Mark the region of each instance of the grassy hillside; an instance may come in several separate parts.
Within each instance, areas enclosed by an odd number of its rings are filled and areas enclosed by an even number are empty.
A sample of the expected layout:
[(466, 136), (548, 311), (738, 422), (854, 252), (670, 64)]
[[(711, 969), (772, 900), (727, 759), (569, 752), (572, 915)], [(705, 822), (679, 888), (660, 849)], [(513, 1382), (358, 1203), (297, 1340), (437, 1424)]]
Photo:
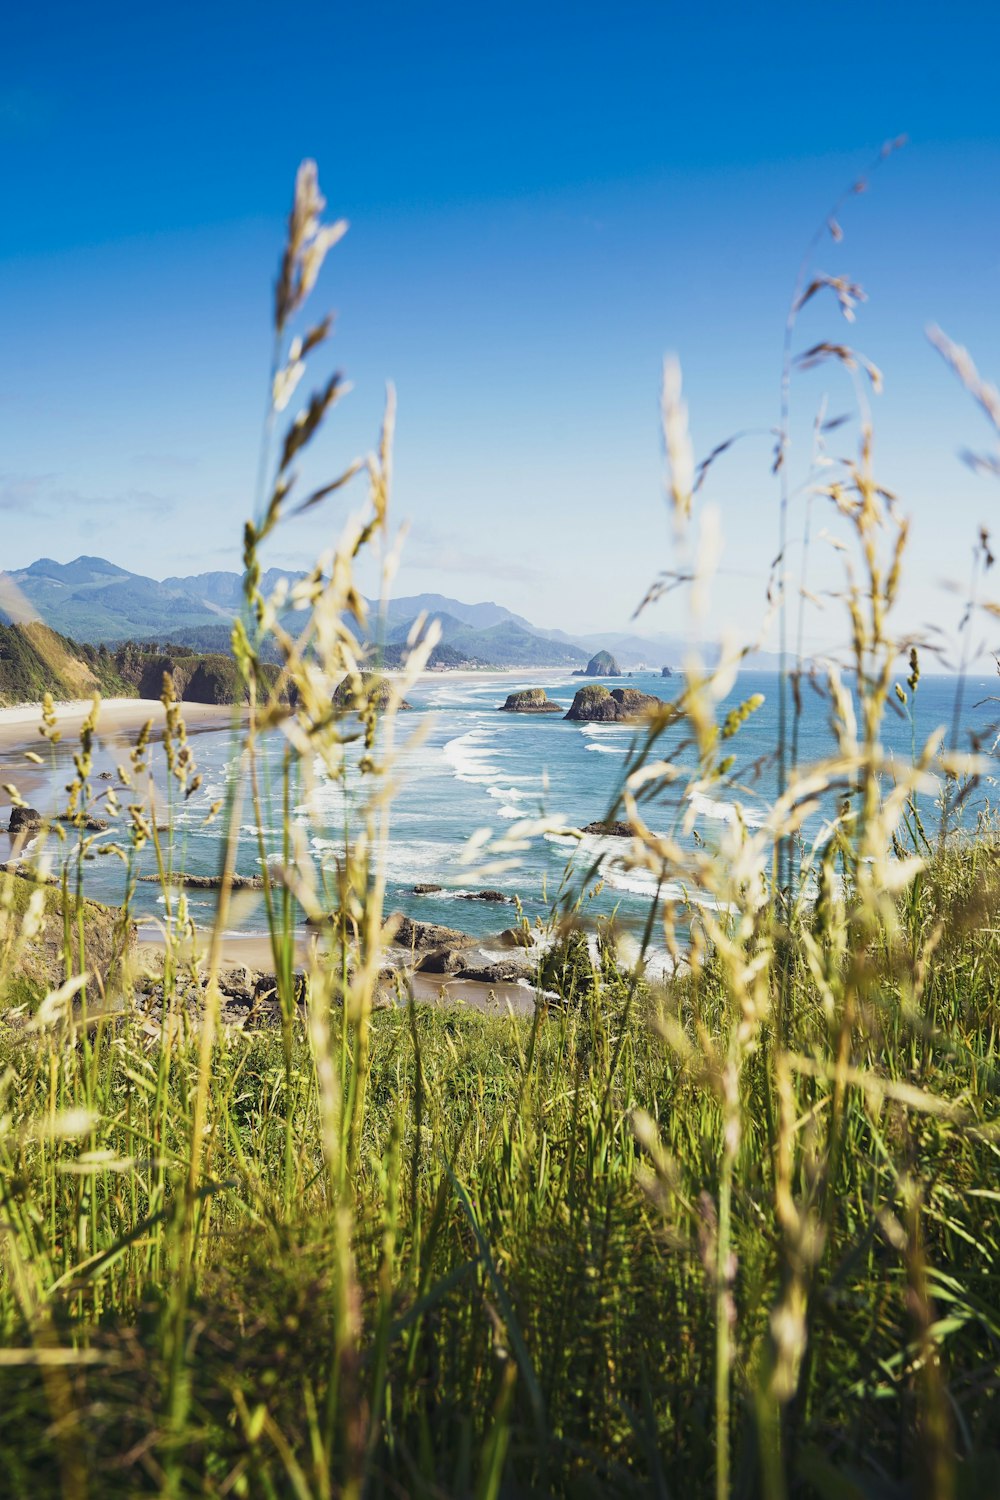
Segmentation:
[(0, 705), (39, 701), (47, 691), (60, 698), (84, 698), (98, 691), (105, 696), (136, 696), (137, 687), (122, 671), (121, 663), (104, 648), (78, 643), (39, 624), (20, 626), (0, 624)]
[[(232, 655), (227, 652), (199, 653), (179, 645), (164, 652), (131, 642), (116, 649), (75, 642), (37, 623), (24, 626), (0, 625), (0, 706), (39, 701), (47, 691), (57, 698), (80, 699), (97, 692), (106, 697), (136, 697), (157, 700), (162, 694), (164, 672), (172, 677), (177, 696), (182, 700), (220, 705), (245, 701), (246, 691)], [(261, 665), (262, 681), (270, 687), (278, 675), (278, 666), (266, 662)]]

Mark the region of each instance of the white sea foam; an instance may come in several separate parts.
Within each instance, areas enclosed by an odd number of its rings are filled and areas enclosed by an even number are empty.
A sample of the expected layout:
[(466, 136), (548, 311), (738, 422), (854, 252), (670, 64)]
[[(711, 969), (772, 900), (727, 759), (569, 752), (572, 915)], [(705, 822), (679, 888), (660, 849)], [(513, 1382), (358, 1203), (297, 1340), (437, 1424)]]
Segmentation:
[(748, 808), (741, 804), (711, 798), (700, 792), (692, 791), (687, 794), (690, 802), (700, 816), (735, 824), (740, 818), (746, 827), (761, 827), (765, 821), (765, 815)]
[(495, 735), (484, 728), (475, 728), (448, 741), (443, 748), (444, 758), (453, 769), (456, 779), (471, 784), (488, 785), (494, 783), (502, 774), (501, 769), (492, 763), (492, 758), (498, 753), (494, 744)]

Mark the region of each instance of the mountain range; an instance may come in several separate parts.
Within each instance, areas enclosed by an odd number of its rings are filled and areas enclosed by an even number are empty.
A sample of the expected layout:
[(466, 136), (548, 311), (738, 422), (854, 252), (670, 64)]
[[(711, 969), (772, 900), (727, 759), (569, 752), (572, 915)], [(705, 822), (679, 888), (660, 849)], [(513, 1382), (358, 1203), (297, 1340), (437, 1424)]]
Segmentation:
[[(242, 576), (236, 572), (220, 571), (155, 579), (135, 574), (101, 557), (83, 556), (64, 564), (45, 557), (22, 569), (0, 573), (0, 622), (21, 619), (25, 600), (32, 614), (53, 629), (76, 640), (109, 645), (129, 640), (185, 644), (203, 651), (227, 651), (232, 621), (242, 602)], [(442, 637), (436, 660), (439, 665), (544, 666), (580, 667), (598, 649), (610, 649), (624, 669), (677, 663), (684, 654), (683, 642), (669, 635), (610, 632), (578, 635), (538, 628), (527, 619), (491, 601), (470, 604), (439, 594), (427, 593), (394, 599), (387, 606), (385, 636), (388, 657), (400, 653), (415, 619), (423, 612), (440, 621)], [(264, 575), (263, 586), (269, 593), (282, 578), (294, 583), (299, 574), (273, 568)]]

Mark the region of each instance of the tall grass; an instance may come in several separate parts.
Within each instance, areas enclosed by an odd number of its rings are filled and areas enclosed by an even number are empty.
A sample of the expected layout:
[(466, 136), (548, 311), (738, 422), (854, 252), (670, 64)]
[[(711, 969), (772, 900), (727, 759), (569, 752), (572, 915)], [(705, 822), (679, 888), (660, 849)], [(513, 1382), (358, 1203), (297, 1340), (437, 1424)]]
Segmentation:
[[(344, 390), (329, 376), (282, 431), (285, 409), (332, 330), (329, 319), (295, 332), (325, 256), (345, 226), (326, 226), (314, 167), (301, 169), (276, 291), (275, 346), (257, 509), (244, 535), (245, 609), (233, 642), (251, 707), (237, 738), (242, 772), (218, 806), (223, 881), (214, 931), (195, 949), (185, 897), (174, 889), (173, 808), (198, 788), (196, 755), (167, 682), (163, 749), (144, 730), (120, 771), (128, 801), (92, 785), (96, 708), (77, 752), (65, 816), (35, 861), (57, 873), (54, 887), (9, 874), (0, 888), (0, 1265), (0, 1458), (9, 1494), (476, 1495), (954, 1496), (1000, 1492), (997, 1121), (999, 839), (987, 821), (972, 839), (927, 840), (918, 810), (934, 774), (962, 788), (980, 763), (935, 740), (915, 747), (911, 769), (890, 768), (879, 737), (900, 646), (890, 626), (902, 574), (908, 524), (875, 476), (873, 427), (862, 400), (858, 454), (808, 484), (850, 530), (845, 592), (854, 692), (832, 667), (826, 683), (834, 751), (821, 765), (798, 767), (785, 724), (778, 797), (763, 827), (733, 823), (713, 850), (690, 838), (697, 792), (739, 789), (738, 735), (756, 700), (719, 719), (742, 655), (734, 646), (711, 668), (692, 654), (676, 699), (642, 730), (617, 801), (635, 828), (630, 861), (699, 901), (657, 900), (647, 924), (684, 963), (659, 987), (623, 961), (608, 928), (593, 960), (574, 932), (588, 870), (574, 870), (554, 917), (544, 982), (561, 994), (524, 1021), (414, 1005), (375, 1010), (385, 950), (383, 853), (401, 760), (394, 714), (437, 638), (421, 626), (383, 712), (362, 676), (364, 638), (379, 638), (356, 582), (359, 559), (373, 552), (387, 592), (396, 560), (390, 521), (392, 398), (374, 455), (301, 497), (294, 468)], [(313, 778), (358, 776), (362, 814), (322, 869), (286, 815), (278, 860), (259, 845), (281, 1027), (253, 1035), (220, 1026), (222, 937), (234, 911), (237, 842), (246, 804), (265, 826), (272, 736), (283, 735), (280, 796), (308, 802)], [(154, 1022), (135, 1002), (126, 917), (119, 922), (119, 974), (94, 960), (93, 915), (83, 895), (96, 804), (121, 826), (116, 852), (134, 883), (136, 851), (153, 846), (167, 908), (163, 1014)], [(680, 581), (696, 621), (706, 608), (716, 538), (691, 450), (677, 367), (667, 368), (663, 415)], [(291, 517), (361, 483), (367, 498), (293, 595), (302, 625), (290, 631), (287, 596), (262, 593), (262, 551)], [(65, 981), (34, 1006), (17, 987), (38, 933), (61, 922)], [(527, 821), (475, 856), (506, 863), (546, 825)], [(296, 978), (293, 927), (300, 909), (314, 920), (305, 994)], [(831, 339), (807, 352), (856, 371), (861, 359)], [(195, 1025), (181, 997), (192, 969), (206, 996)], [(278, 642), (278, 677), (261, 671), (263, 645)], [(676, 827), (661, 828), (665, 792), (680, 806)], [(346, 713), (331, 700), (345, 676), (355, 695)], [(784, 557), (792, 488), (779, 493)], [(792, 309), (816, 279), (807, 266)]]

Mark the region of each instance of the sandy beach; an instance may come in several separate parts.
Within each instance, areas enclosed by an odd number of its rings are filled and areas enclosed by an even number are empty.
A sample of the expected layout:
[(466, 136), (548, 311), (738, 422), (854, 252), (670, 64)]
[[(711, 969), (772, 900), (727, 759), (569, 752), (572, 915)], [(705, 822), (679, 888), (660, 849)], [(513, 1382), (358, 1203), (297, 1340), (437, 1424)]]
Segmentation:
[[(52, 752), (38, 730), (43, 721), (41, 702), (0, 707), (0, 832), (6, 829), (6, 811), (12, 801), (4, 785), (14, 785), (21, 797), (30, 802), (32, 793), (45, 781), (46, 770), (27, 758), (26, 752), (32, 751), (48, 761)], [(158, 700), (118, 698), (101, 700), (97, 729), (98, 742), (109, 751), (124, 748), (147, 721), (152, 721), (154, 737), (162, 736), (165, 725), (165, 709)], [(245, 717), (245, 710), (226, 705), (183, 703), (181, 712), (189, 734), (226, 728)], [(72, 745), (92, 707), (90, 700), (67, 700), (54, 703), (57, 727), (64, 743)]]
[[(159, 699), (115, 698), (101, 700), (98, 719), (98, 736), (103, 741), (112, 743), (136, 732), (151, 719), (156, 733), (163, 734), (165, 711)], [(41, 703), (33, 703), (0, 708), (0, 765), (26, 749), (38, 749), (40, 743)], [(189, 732), (225, 728), (245, 716), (245, 711), (228, 705), (215, 705), (184, 702), (181, 706), (182, 715)], [(76, 736), (92, 708), (90, 700), (69, 700), (55, 703), (56, 723), (65, 741)]]

